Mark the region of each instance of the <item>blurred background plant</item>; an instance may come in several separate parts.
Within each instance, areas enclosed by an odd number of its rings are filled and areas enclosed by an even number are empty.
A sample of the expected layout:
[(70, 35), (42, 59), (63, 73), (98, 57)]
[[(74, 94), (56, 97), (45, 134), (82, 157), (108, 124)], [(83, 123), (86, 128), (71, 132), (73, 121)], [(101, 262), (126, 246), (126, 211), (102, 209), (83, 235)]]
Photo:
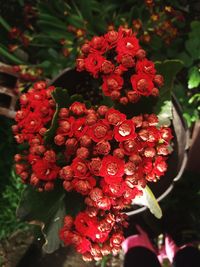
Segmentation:
[[(120, 25), (133, 28), (144, 47), (147, 51), (150, 59), (155, 61), (167, 59), (178, 58), (184, 62), (184, 67), (177, 77), (174, 88), (174, 93), (183, 107), (183, 115), (191, 128), (195, 121), (199, 120), (200, 100), (199, 86), (200, 82), (200, 44), (199, 40), (200, 32), (200, 3), (196, 0), (170, 0), (166, 1), (158, 0), (128, 0), (124, 2), (117, 0), (68, 0), (35, 0), (9, 0), (1, 2), (0, 13), (0, 61), (13, 66), (13, 72), (20, 76), (20, 80), (17, 84), (17, 90), (21, 92), (27, 88), (32, 82), (45, 77), (52, 79), (66, 68), (74, 68), (75, 60), (80, 50), (80, 46), (92, 36), (98, 34), (102, 34), (109, 29), (117, 29)], [(12, 159), (15, 152), (15, 145), (10, 128), (12, 121), (4, 117), (0, 117), (0, 158), (0, 174), (1, 194), (0, 205), (1, 209), (0, 222), (0, 238), (4, 238), (16, 229), (25, 226), (15, 220), (15, 211), (23, 186), (12, 170)], [(171, 200), (170, 204), (176, 207), (180, 194), (177, 193)], [(195, 197), (197, 193), (195, 188)], [(194, 201), (190, 199), (185, 201)]]

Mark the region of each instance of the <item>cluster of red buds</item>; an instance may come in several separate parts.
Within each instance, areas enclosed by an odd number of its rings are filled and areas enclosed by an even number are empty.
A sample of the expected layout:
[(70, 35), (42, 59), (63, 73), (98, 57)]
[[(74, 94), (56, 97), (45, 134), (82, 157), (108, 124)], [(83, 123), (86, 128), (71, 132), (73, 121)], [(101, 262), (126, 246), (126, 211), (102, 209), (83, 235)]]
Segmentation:
[(126, 115), (115, 109), (103, 105), (96, 108), (87, 108), (84, 103), (75, 102), (68, 106), (59, 109), (57, 116), (57, 127), (51, 143), (46, 143), (45, 138), (55, 113), (55, 102), (52, 97), (53, 86), (47, 86), (45, 82), (37, 82), (29, 91), (20, 97), (21, 110), (17, 111), (16, 118), (17, 124), (12, 127), (18, 144), (28, 144), (23, 153), (15, 155), (16, 171), (25, 183), (29, 183), (40, 191), (46, 191), (53, 190), (56, 179), (63, 180), (63, 187), (67, 192), (74, 191), (84, 196), (85, 210), (80, 212), (74, 219), (70, 216), (66, 216), (63, 228), (61, 229), (60, 236), (65, 244), (73, 244), (82, 255), (84, 260), (99, 260), (106, 255), (119, 252), (123, 238), (123, 227), (127, 226), (126, 216), (122, 214), (122, 210), (131, 205), (132, 200), (137, 196), (142, 194), (141, 188), (146, 186), (147, 181), (157, 181), (165, 172), (167, 168), (167, 156), (170, 152), (169, 146), (172, 136), (171, 131), (168, 127), (158, 126), (158, 117), (154, 114), (144, 114), (127, 118)]
[[(55, 89), (53, 86), (49, 86), (49, 88), (45, 82), (38, 82), (34, 84), (33, 88), (30, 88), (28, 92), (21, 95), (20, 99), (20, 103), (21, 109), (17, 111), (15, 119), (17, 124), (12, 126), (16, 141), (20, 144), (27, 144), (27, 149), (24, 150), (22, 154), (15, 154), (16, 169), (16, 173), (21, 177), (23, 182), (32, 184), (34, 186), (39, 186), (40, 180), (50, 181), (56, 178), (59, 170), (59, 168), (50, 163), (49, 157), (54, 153), (57, 154), (51, 150), (45, 149), (44, 139), (44, 135), (46, 131), (50, 126), (53, 116), (55, 112), (55, 103), (51, 95), (52, 91)], [(53, 189), (53, 183), (46, 184), (45, 190)]]
[[(29, 37), (22, 32), (19, 28), (15, 27), (11, 28), (9, 32), (9, 36), (11, 40), (16, 40), (20, 41), (23, 45), (25, 47), (27, 47), (29, 45), (30, 41)], [(10, 44), (8, 48), (9, 48), (10, 52), (14, 52), (19, 46), (16, 44)]]
[(42, 73), (42, 69), (38, 68), (31, 68), (26, 65), (17, 65), (13, 66), (13, 72), (17, 74), (19, 78), (21, 83), (26, 82), (26, 83), (29, 82), (35, 82), (41, 74)]
[(127, 224), (124, 215), (122, 215), (122, 210), (131, 204), (132, 200), (137, 196), (142, 194), (141, 187), (145, 187), (148, 181), (152, 181), (156, 182), (165, 172), (167, 168), (166, 157), (170, 152), (169, 148), (169, 144), (172, 137), (170, 128), (164, 127), (158, 127), (158, 119), (155, 114), (135, 116), (130, 119), (126, 119), (126, 115), (113, 108), (109, 108), (105, 106), (100, 106), (97, 110), (91, 109), (87, 109), (83, 103), (75, 102), (68, 109), (64, 108), (60, 110), (57, 134), (53, 141), (59, 146), (65, 146), (66, 161), (71, 163), (62, 167), (59, 173), (63, 180), (63, 186), (66, 191), (74, 190), (85, 196), (86, 210), (78, 214), (74, 220), (71, 216), (66, 216), (64, 226), (59, 235), (66, 245), (73, 244), (78, 252), (83, 254), (83, 259), (89, 261), (93, 259), (100, 260), (102, 257), (111, 253), (115, 254), (119, 252), (123, 238), (123, 234), (122, 230)]
[(112, 30), (108, 31), (104, 36), (96, 36), (82, 46), (81, 50), (82, 54), (77, 60), (77, 71), (88, 71), (95, 78), (101, 78), (103, 82), (102, 85), (102, 90), (105, 95), (111, 97), (112, 100), (116, 100), (125, 105), (129, 102), (134, 103), (138, 101), (143, 96), (158, 96), (159, 92), (159, 87), (163, 85), (163, 76), (156, 74), (154, 63), (146, 58), (146, 52), (140, 48), (139, 42), (135, 35), (131, 29), (120, 27), (118, 31)]

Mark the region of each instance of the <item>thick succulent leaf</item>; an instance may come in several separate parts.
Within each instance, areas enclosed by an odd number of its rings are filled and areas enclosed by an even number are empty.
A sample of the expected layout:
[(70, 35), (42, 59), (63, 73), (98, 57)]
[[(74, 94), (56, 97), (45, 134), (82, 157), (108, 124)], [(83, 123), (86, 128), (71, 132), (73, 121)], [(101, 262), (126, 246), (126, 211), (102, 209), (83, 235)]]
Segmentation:
[(60, 242), (58, 234), (59, 230), (62, 225), (64, 217), (66, 213), (65, 208), (65, 200), (64, 202), (65, 195), (65, 191), (61, 186), (57, 186), (53, 191), (49, 192), (44, 192), (40, 193), (31, 187), (29, 185), (24, 191), (20, 202), (17, 211), (17, 217), (23, 221), (27, 221), (31, 223), (40, 225), (46, 241), (44, 245), (44, 252), (51, 253), (57, 249), (58, 249), (61, 243)]
[(63, 224), (63, 220), (67, 213), (74, 216), (81, 210), (84, 208), (84, 204), (83, 197), (73, 192), (68, 194), (59, 183), (54, 190), (50, 192), (44, 192), (40, 193), (30, 186), (27, 187), (23, 192), (19, 206), (17, 210), (17, 216), (20, 220), (24, 221), (41, 226), (41, 229), (45, 239), (45, 243), (42, 249), (47, 253), (51, 253), (58, 249), (62, 243), (59, 238), (59, 231)]
[(172, 110), (171, 95), (175, 78), (178, 72), (182, 69), (183, 65), (183, 62), (179, 60), (165, 60), (167, 61), (160, 62), (156, 62), (155, 66), (159, 74), (163, 75), (164, 79), (164, 85), (161, 89), (160, 91), (160, 95), (157, 103), (154, 109), (154, 112), (158, 115), (159, 119), (160, 125), (164, 125), (169, 126), (172, 118)]
[(155, 217), (159, 219), (162, 217), (162, 211), (153, 193), (149, 187), (147, 186), (144, 188), (140, 188), (141, 191), (142, 189), (143, 195), (141, 196), (139, 196), (134, 199), (132, 203), (133, 204), (141, 205), (142, 206), (146, 206)]
[(65, 89), (59, 88), (57, 88), (53, 91), (52, 96), (56, 103), (56, 110), (53, 117), (52, 122), (50, 127), (45, 134), (45, 142), (47, 143), (51, 143), (54, 137), (58, 124), (58, 115), (61, 108), (66, 107), (68, 106), (70, 102), (70, 98), (67, 90)]

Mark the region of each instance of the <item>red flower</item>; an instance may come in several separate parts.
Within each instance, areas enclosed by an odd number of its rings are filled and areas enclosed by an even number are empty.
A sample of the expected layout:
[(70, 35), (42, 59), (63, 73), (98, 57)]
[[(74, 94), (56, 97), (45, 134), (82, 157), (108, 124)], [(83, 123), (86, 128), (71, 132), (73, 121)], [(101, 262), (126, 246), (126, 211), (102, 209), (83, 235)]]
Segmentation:
[(84, 118), (79, 118), (75, 120), (72, 127), (73, 133), (75, 136), (75, 137), (79, 138), (83, 136), (87, 132), (88, 126), (85, 126), (86, 119)]
[(100, 36), (95, 36), (95, 38), (94, 36), (90, 42), (90, 52), (97, 52), (103, 54), (105, 51), (106, 53), (107, 47), (108, 49), (108, 44), (106, 40), (103, 36), (99, 37)]
[(120, 39), (117, 44), (116, 50), (118, 53), (119, 54), (126, 54), (130, 55), (135, 56), (140, 47), (139, 44), (138, 39), (134, 36), (133, 35), (131, 36), (125, 37)]
[(115, 125), (119, 125), (117, 124), (121, 123), (126, 120), (126, 115), (113, 108), (111, 108), (106, 112), (106, 116), (105, 117), (109, 124)]
[(167, 167), (166, 158), (162, 157), (163, 156), (158, 156), (155, 161), (153, 165), (154, 165), (154, 167), (153, 171), (157, 176), (161, 176), (164, 175), (164, 174), (167, 169)]
[(150, 76), (145, 74), (141, 74), (143, 73), (139, 74), (136, 74), (131, 76), (131, 81), (134, 92), (135, 90), (139, 95), (143, 95), (146, 96), (150, 95), (154, 87), (154, 85)]
[(67, 136), (72, 137), (74, 133), (73, 125), (75, 122), (74, 116), (73, 118), (72, 116), (69, 118), (67, 118), (63, 120), (59, 120), (59, 126), (57, 130), (56, 134), (60, 134), (64, 136)]
[(72, 185), (75, 191), (77, 191), (77, 192), (82, 194), (83, 195), (88, 195), (91, 190), (93, 189), (96, 184), (96, 180), (92, 177), (86, 177), (86, 179), (82, 180), (81, 180), (79, 176), (79, 179), (75, 179), (72, 181)]
[(104, 35), (104, 36), (106, 40), (109, 44), (110, 48), (114, 48), (112, 47), (116, 46), (117, 42), (119, 39), (121, 35), (120, 36), (119, 32), (112, 30), (111, 31), (107, 31), (109, 32)]
[(110, 96), (112, 92), (113, 91), (120, 90), (122, 88), (124, 81), (122, 77), (116, 74), (112, 74), (108, 75), (103, 75), (103, 82), (102, 89), (104, 93), (106, 96)]
[(33, 134), (34, 133), (38, 133), (39, 131), (43, 126), (42, 120), (41, 120), (40, 116), (37, 115), (39, 114), (32, 112), (30, 112), (24, 120), (20, 121), (20, 123), (18, 125), (23, 128), (22, 132), (25, 133), (29, 134), (29, 133)]
[[(119, 180), (119, 177), (122, 177), (124, 174), (124, 168), (125, 164), (124, 161), (114, 156), (112, 156), (108, 155), (103, 158), (101, 167), (99, 175), (103, 177), (107, 177), (106, 179), (108, 183), (109, 182), (109, 178), (114, 179), (112, 178), (116, 178), (116, 180)], [(112, 184), (112, 182), (114, 180), (110, 180)]]
[(77, 232), (78, 232), (84, 236), (86, 236), (90, 238), (94, 241), (96, 238), (96, 234), (98, 233), (98, 229), (97, 226), (98, 226), (97, 222), (97, 218), (95, 217), (89, 217), (89, 215), (85, 212), (81, 212), (76, 216), (74, 224)]
[(38, 159), (37, 162), (32, 165), (32, 169), (37, 178), (38, 178), (45, 181), (53, 180), (57, 178), (60, 168), (55, 164), (54, 163), (50, 163), (44, 159)]
[(82, 254), (86, 253), (86, 252), (90, 251), (91, 247), (91, 242), (86, 238), (81, 238), (80, 242), (77, 244), (76, 248), (77, 252), (81, 253)]
[(71, 166), (72, 169), (74, 173), (74, 177), (81, 179), (86, 179), (86, 178), (88, 175), (88, 170), (87, 163), (84, 161), (78, 158), (75, 158), (72, 163)]
[(97, 77), (98, 75), (98, 73), (101, 69), (102, 64), (105, 60), (106, 59), (97, 53), (91, 53), (93, 54), (89, 54), (87, 58), (85, 60), (85, 67), (88, 72), (92, 73), (94, 77)]
[(115, 125), (114, 132), (114, 137), (117, 141), (121, 142), (126, 140), (129, 139), (134, 139), (136, 137), (135, 128), (134, 124), (132, 120), (126, 120), (124, 121), (120, 124), (116, 126)]
[(99, 120), (98, 122), (91, 126), (87, 134), (90, 136), (93, 141), (98, 142), (102, 141), (103, 140), (108, 140), (112, 139), (112, 130), (111, 132), (110, 127), (107, 122), (108, 121), (103, 120)]
[(154, 63), (153, 62), (148, 60), (145, 57), (145, 59), (137, 61), (136, 68), (136, 72), (138, 73), (142, 73), (152, 76), (153, 78), (156, 72), (154, 65)]

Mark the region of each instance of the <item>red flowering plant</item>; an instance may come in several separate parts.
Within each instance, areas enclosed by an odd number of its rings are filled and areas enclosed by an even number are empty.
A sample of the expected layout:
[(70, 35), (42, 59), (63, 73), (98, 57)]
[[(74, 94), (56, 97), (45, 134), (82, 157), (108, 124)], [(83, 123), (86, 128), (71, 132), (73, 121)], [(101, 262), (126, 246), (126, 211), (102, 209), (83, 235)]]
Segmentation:
[[(158, 100), (159, 89), (163, 84), (163, 77), (156, 73), (155, 64), (147, 59), (145, 51), (140, 48), (137, 38), (129, 29), (119, 28), (118, 32), (111, 30), (103, 36), (95, 37), (81, 48), (83, 54), (77, 61), (77, 67), (78, 71), (86, 70), (96, 79), (100, 80), (102, 91), (97, 87), (91, 89), (101, 95), (100, 101), (95, 100), (95, 105), (86, 101), (79, 95), (75, 95), (65, 89), (55, 87), (44, 82), (38, 82), (20, 97), (20, 109), (16, 115), (16, 123), (13, 127), (13, 132), (21, 150), (15, 157), (16, 172), (27, 185), (17, 212), (19, 218), (43, 222), (42, 228), (47, 241), (44, 246), (47, 252), (51, 252), (59, 247), (61, 241), (66, 245), (72, 244), (86, 261), (94, 260), (98, 261), (110, 254), (116, 255), (121, 250), (121, 244), (124, 239), (123, 228), (127, 226), (127, 216), (124, 210), (131, 205), (133, 200), (142, 196), (147, 188), (147, 183), (157, 181), (167, 171), (167, 159), (171, 151), (172, 130), (169, 128), (171, 115), (169, 105), (170, 101), (166, 97), (168, 90), (172, 84), (173, 77), (180, 67), (177, 61), (172, 62), (174, 68), (172, 73), (169, 62), (158, 64), (166, 79), (167, 87), (164, 91), (164, 95)], [(146, 98), (150, 104), (152, 112), (146, 112), (142, 108), (142, 98)], [(136, 112), (134, 106), (139, 110)], [(169, 75), (165, 75), (165, 70)]]

